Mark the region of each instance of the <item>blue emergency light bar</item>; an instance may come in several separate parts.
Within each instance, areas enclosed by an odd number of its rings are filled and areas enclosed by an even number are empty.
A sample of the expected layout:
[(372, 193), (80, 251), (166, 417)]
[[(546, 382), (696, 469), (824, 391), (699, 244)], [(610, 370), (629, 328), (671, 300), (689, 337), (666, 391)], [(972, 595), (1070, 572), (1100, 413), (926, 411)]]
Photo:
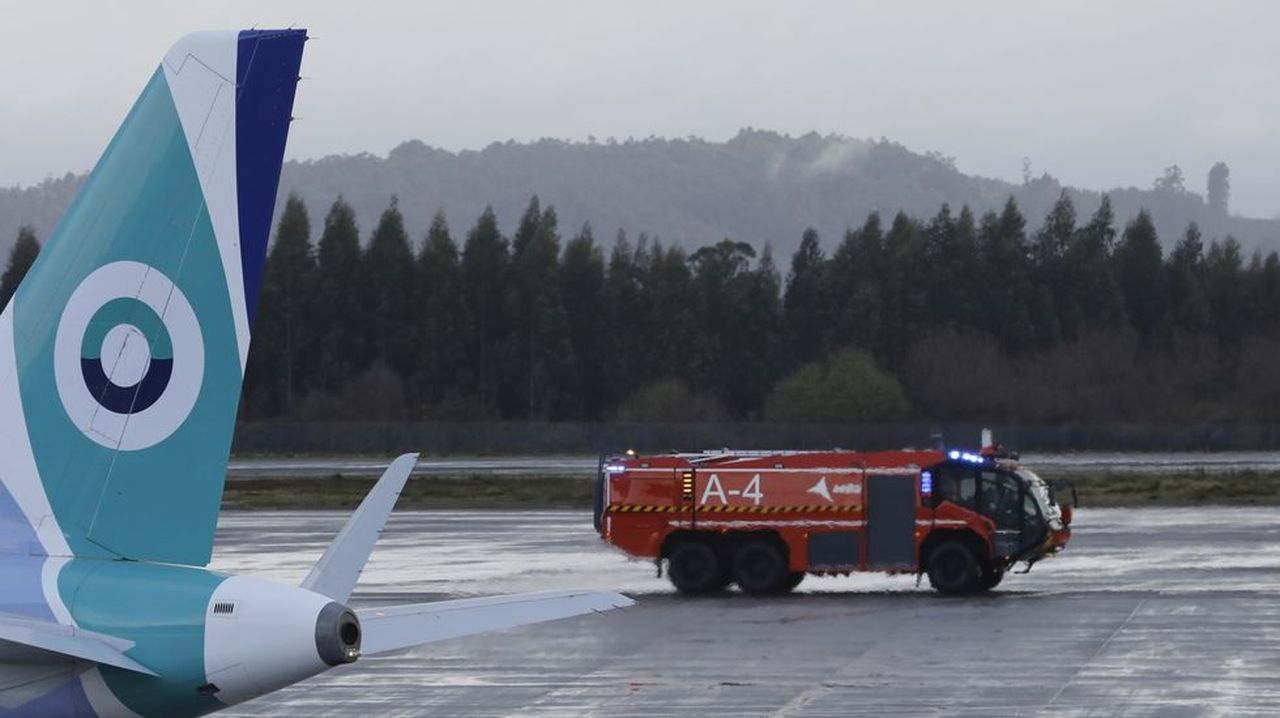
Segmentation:
[(981, 455), (955, 450), (948, 452), (948, 457), (952, 460), (956, 460), (976, 464), (984, 464), (988, 463), (988, 458)]

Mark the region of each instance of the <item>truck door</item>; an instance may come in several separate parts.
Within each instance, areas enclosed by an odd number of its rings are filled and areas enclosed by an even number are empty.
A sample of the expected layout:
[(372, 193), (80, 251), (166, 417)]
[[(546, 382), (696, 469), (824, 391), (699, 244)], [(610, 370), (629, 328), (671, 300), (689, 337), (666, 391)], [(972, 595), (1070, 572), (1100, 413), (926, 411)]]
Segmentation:
[(1003, 472), (985, 470), (980, 473), (980, 498), (979, 507), (982, 513), (990, 517), (995, 524), (996, 530), (992, 537), (993, 547), (997, 556), (1016, 558), (1043, 542), (1047, 529), (1045, 521), (1027, 487), (1017, 476)]
[(869, 565), (870, 570), (914, 569), (916, 565), (914, 530), (915, 526), (917, 497), (916, 486), (916, 474), (902, 475), (872, 475), (867, 477), (867, 526)]
[(994, 553), (1001, 557), (1015, 556), (1020, 552), (1025, 528), (1025, 520), (1022, 508), (1023, 499), (1021, 482), (1011, 475), (991, 470), (981, 470), (978, 479), (978, 510), (993, 521), (995, 529), (991, 537)]

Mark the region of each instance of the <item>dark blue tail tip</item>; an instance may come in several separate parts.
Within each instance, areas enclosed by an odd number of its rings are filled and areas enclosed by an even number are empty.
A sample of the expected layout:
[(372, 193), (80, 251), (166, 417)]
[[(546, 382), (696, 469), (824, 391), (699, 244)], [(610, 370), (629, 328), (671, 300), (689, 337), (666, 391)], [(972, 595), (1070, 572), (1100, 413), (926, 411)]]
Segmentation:
[(238, 40), (243, 41), (255, 41), (287, 39), (305, 41), (307, 38), (307, 30), (300, 28), (288, 28), (290, 29), (246, 30), (240, 31)]
[(239, 217), (242, 265), (246, 304), (251, 325), (256, 314), (257, 302), (273, 212), (304, 45), (307, 38), (306, 29), (242, 31), (238, 37), (236, 134)]

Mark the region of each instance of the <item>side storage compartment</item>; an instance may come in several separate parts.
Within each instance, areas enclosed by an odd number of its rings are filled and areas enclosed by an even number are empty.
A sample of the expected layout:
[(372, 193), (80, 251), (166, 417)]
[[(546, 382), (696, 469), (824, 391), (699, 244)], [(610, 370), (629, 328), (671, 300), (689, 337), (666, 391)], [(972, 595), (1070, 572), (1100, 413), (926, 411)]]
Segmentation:
[(808, 535), (808, 570), (815, 572), (850, 572), (860, 569), (862, 558), (862, 537), (859, 531), (834, 531)]

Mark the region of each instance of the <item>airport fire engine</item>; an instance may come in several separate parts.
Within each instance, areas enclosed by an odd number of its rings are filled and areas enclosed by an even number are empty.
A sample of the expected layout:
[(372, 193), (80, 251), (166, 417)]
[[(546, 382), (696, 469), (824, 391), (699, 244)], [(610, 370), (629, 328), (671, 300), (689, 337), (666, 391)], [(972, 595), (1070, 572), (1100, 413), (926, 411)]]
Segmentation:
[(643, 456), (629, 454), (602, 459), (597, 481), (594, 523), (603, 540), (633, 557), (654, 559), (681, 593), (698, 594), (720, 591), (735, 583), (745, 592), (755, 594), (784, 593), (796, 587), (806, 574), (843, 574), (858, 571), (927, 574), (934, 590), (959, 595), (990, 590), (1019, 562), (1033, 563), (1062, 549), (1070, 538), (1071, 506), (1060, 506), (1050, 485), (994, 445), (977, 452), (953, 450), (747, 452), (728, 450)]

